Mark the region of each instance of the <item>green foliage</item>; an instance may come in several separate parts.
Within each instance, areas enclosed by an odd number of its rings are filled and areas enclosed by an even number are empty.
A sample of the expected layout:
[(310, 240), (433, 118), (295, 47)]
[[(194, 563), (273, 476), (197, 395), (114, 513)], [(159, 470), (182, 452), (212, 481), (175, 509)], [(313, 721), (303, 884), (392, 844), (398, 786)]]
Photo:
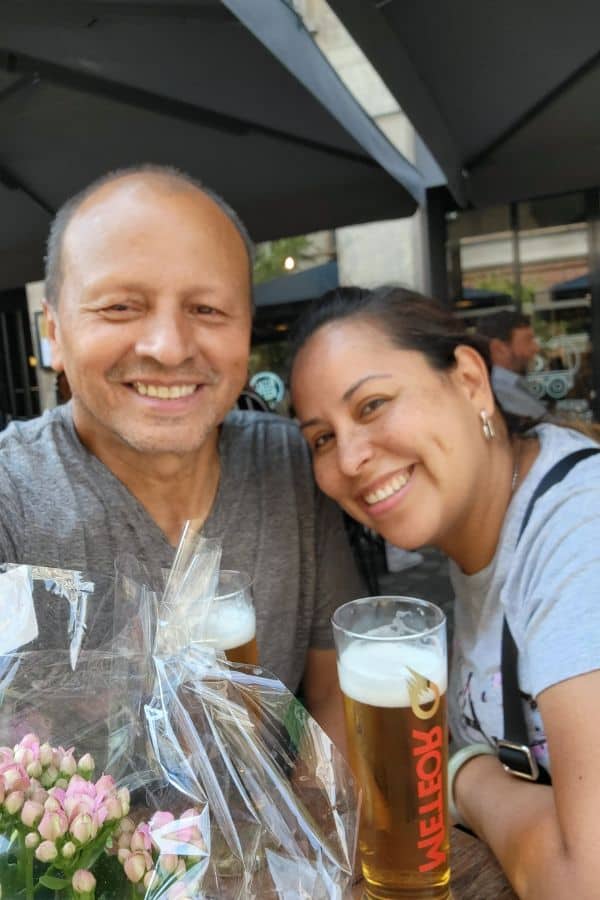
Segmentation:
[(283, 264), (286, 257), (290, 256), (297, 260), (301, 256), (308, 246), (308, 239), (304, 236), (297, 236), (264, 243), (258, 247), (254, 267), (254, 283), (259, 284), (290, 273), (286, 271)]
[[(507, 277), (490, 275), (480, 279), (474, 286), (478, 289), (488, 290), (498, 293), (506, 294), (517, 300), (517, 289), (515, 283)], [(522, 282), (520, 288), (521, 301), (523, 305), (533, 304), (537, 287), (531, 284), (527, 284)]]

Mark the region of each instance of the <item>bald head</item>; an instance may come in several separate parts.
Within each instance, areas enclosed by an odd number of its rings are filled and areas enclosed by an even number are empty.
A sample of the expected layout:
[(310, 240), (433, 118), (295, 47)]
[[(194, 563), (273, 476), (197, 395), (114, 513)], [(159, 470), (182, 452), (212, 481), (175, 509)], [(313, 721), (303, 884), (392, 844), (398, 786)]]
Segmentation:
[(246, 228), (234, 210), (217, 194), (189, 175), (171, 167), (148, 164), (115, 171), (103, 176), (65, 202), (54, 218), (49, 233), (45, 263), (45, 279), (46, 299), (53, 308), (57, 307), (63, 281), (65, 261), (64, 254), (68, 231), (79, 214), (83, 215), (97, 203), (103, 205), (113, 197), (133, 196), (137, 193), (153, 191), (164, 196), (185, 192), (202, 195), (203, 202), (216, 207), (229, 222), (239, 237), (247, 254), (249, 278), (251, 283), (254, 249)]

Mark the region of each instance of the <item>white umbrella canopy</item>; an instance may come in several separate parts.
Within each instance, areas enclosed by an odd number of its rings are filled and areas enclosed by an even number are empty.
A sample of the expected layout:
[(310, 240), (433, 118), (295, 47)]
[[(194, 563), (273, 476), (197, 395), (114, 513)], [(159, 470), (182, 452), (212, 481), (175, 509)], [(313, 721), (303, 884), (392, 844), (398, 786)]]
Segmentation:
[(419, 174), (392, 146), (345, 89), (292, 10), (280, 0), (189, 0), (182, 2), (64, 0), (43, 4), (33, 0), (4, 0), (0, 6), (0, 290), (42, 277), (43, 246), (51, 216), (64, 200), (105, 171), (142, 162), (165, 163), (186, 170), (223, 195), (244, 220), (257, 241), (348, 224), (413, 214), (424, 189)]

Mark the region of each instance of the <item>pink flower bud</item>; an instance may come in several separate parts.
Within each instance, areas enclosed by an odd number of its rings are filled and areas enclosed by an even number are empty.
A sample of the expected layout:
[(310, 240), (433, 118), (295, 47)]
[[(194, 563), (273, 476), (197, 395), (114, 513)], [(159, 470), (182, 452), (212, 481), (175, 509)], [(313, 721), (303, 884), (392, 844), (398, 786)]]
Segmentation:
[(29, 786), (30, 782), (25, 769), (21, 765), (15, 764), (8, 764), (3, 772), (0, 769), (6, 793), (8, 793), (14, 790), (27, 790)]
[(115, 833), (118, 835), (125, 834), (132, 834), (135, 830), (135, 825), (132, 819), (128, 817), (124, 817), (121, 821)]
[(126, 849), (130, 850), (131, 833), (126, 832), (119, 835), (118, 840), (118, 849)]
[(173, 874), (177, 867), (179, 860), (178, 856), (175, 854), (167, 854), (161, 854), (158, 861), (160, 869), (166, 874)]
[(96, 888), (96, 879), (90, 871), (85, 869), (79, 869), (74, 874), (72, 880), (72, 886), (75, 893), (83, 894), (90, 893)]
[(9, 815), (14, 815), (23, 807), (25, 795), (23, 791), (13, 791), (5, 797), (4, 804), (4, 808)]
[(25, 801), (21, 811), (21, 821), (27, 826), (31, 828), (36, 826), (41, 819), (44, 813), (44, 807), (40, 804), (31, 800)]
[(38, 736), (34, 733), (28, 733), (20, 741), (18, 746), (25, 748), (29, 748), (37, 751), (39, 747), (39, 740)]
[(39, 844), (39, 845), (35, 851), (35, 855), (38, 860), (45, 863), (53, 861), (57, 857), (58, 853), (56, 846), (53, 842), (46, 840)]
[(43, 772), (40, 778), (41, 784), (46, 788), (50, 788), (54, 786), (59, 774), (58, 768), (53, 765), (49, 765)]
[(153, 884), (158, 881), (158, 876), (155, 870), (151, 869), (152, 870), (148, 871), (144, 877), (143, 883), (146, 890), (150, 890)]
[(82, 844), (86, 843), (95, 835), (92, 817), (87, 813), (81, 813), (75, 817), (70, 826), (70, 833), (75, 839), (77, 841)]
[(62, 758), (60, 762), (59, 769), (60, 773), (69, 777), (76, 773), (77, 769), (77, 764), (72, 754), (66, 753)]
[(94, 770), (95, 766), (95, 762), (91, 754), (87, 753), (79, 760), (77, 768), (81, 774), (90, 775)]
[(106, 815), (105, 816), (105, 821), (114, 821), (118, 820), (122, 817), (123, 813), (120, 801), (115, 797), (109, 797), (103, 804)]
[(162, 827), (170, 822), (174, 821), (174, 816), (172, 813), (164, 811), (157, 811), (150, 820), (149, 825), (151, 832)]
[(46, 799), (44, 803), (44, 807), (46, 811), (51, 812), (55, 812), (63, 809), (58, 799), (51, 793)]
[(62, 856), (67, 859), (71, 859), (75, 854), (77, 850), (75, 844), (71, 841), (67, 841), (63, 846), (61, 852)]
[(129, 812), (130, 806), (130, 793), (128, 789), (123, 787), (117, 790), (117, 797), (120, 801), (123, 812), (123, 815), (127, 816)]
[(49, 841), (55, 841), (66, 833), (69, 825), (68, 820), (64, 812), (60, 811), (50, 811), (46, 810), (38, 826), (38, 831), (43, 838)]
[(42, 766), (39, 760), (34, 760), (28, 765), (26, 770), (28, 775), (32, 778), (39, 778), (42, 773)]
[(39, 760), (43, 767), (46, 767), (50, 765), (52, 761), (53, 755), (52, 747), (47, 743), (45, 743), (40, 746), (39, 751)]
[(119, 848), (117, 854), (119, 862), (123, 865), (128, 858), (131, 854), (131, 851), (127, 848)]
[(124, 870), (127, 877), (132, 883), (138, 883), (144, 876), (146, 872), (146, 862), (142, 853), (132, 853), (125, 861), (124, 866)]
[(35, 832), (29, 832), (25, 837), (25, 846), (29, 849), (34, 849), (39, 844), (40, 840), (39, 835)]
[(14, 754), (14, 761), (26, 767), (32, 763), (35, 759), (34, 755), (30, 749), (19, 747)]
[(116, 790), (116, 785), (112, 776), (104, 775), (95, 783), (95, 794), (101, 798), (114, 794)]

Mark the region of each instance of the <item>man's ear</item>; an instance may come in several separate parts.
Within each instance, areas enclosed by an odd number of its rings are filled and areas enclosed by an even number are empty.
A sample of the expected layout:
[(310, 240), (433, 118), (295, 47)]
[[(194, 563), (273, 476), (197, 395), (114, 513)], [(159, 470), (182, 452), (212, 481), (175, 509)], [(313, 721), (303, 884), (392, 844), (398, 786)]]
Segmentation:
[(58, 321), (57, 310), (44, 298), (42, 304), (46, 325), (46, 329), (51, 349), (51, 364), (53, 369), (58, 372), (64, 371), (62, 348), (60, 333), (60, 326)]
[(493, 364), (501, 366), (506, 368), (510, 368), (511, 354), (510, 348), (508, 343), (498, 338), (491, 338), (489, 344), (490, 354)]
[(495, 403), (487, 366), (483, 358), (474, 348), (467, 345), (458, 345), (454, 352), (456, 365), (451, 374), (455, 383), (464, 393), (477, 410), (485, 409), (492, 413)]

